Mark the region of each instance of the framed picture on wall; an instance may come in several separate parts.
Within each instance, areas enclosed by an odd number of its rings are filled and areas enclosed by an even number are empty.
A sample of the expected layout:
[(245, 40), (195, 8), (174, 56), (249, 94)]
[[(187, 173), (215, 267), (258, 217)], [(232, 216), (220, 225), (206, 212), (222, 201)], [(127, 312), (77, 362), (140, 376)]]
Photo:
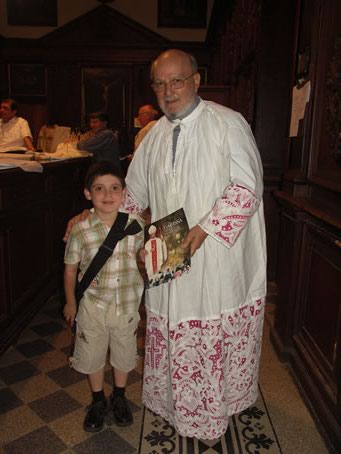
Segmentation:
[(191, 28), (206, 28), (207, 24), (207, 0), (158, 0), (158, 27)]
[(82, 69), (82, 124), (85, 125), (88, 121), (90, 113), (100, 111), (106, 112), (109, 118), (109, 126), (114, 129), (120, 129), (130, 127), (129, 112), (130, 76), (129, 70), (125, 68), (114, 67), (90, 67)]
[(7, 0), (7, 20), (9, 25), (22, 26), (58, 26), (57, 0)]
[(9, 65), (9, 88), (10, 96), (14, 97), (21, 96), (46, 96), (46, 74), (45, 65), (41, 64), (26, 64), (17, 63)]

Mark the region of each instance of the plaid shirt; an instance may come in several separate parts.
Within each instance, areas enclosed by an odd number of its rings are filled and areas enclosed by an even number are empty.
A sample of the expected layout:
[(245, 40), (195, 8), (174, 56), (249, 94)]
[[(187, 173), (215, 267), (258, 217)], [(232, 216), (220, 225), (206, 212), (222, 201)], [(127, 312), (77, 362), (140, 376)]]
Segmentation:
[[(84, 294), (82, 301), (88, 301), (94, 303), (106, 310), (110, 304), (116, 304), (116, 315), (135, 313), (137, 311), (141, 298), (144, 286), (143, 281), (138, 269), (137, 264), (136, 254), (139, 248), (143, 247), (143, 230), (137, 234), (126, 236), (123, 240), (119, 241), (112, 255), (94, 279)], [(91, 213), (87, 220), (77, 223), (72, 229), (66, 247), (64, 261), (67, 264), (74, 264), (79, 263), (79, 271), (78, 280), (80, 281), (86, 270), (109, 232), (110, 228), (103, 223), (95, 213)], [(131, 223), (136, 217), (130, 214), (127, 225)]]

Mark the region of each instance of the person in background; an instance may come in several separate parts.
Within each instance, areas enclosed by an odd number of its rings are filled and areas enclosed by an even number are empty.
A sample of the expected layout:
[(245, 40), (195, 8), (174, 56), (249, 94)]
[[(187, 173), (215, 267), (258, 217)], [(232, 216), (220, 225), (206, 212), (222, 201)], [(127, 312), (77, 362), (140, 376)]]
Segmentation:
[(136, 134), (134, 142), (134, 151), (137, 149), (142, 140), (149, 131), (154, 125), (157, 121), (158, 113), (152, 105), (147, 104), (140, 107), (138, 113), (137, 117), (141, 125), (140, 131)]
[(94, 135), (88, 139), (77, 143), (77, 149), (87, 151), (93, 154), (93, 161), (96, 162), (106, 161), (111, 162), (120, 167), (120, 156), (117, 138), (114, 132), (108, 128), (108, 117), (106, 113), (102, 112), (95, 112), (90, 114), (90, 127)]
[(18, 106), (14, 99), (9, 98), (2, 100), (0, 110), (0, 152), (15, 152), (24, 153), (27, 151), (35, 151), (32, 141), (32, 135), (27, 121), (21, 117), (17, 116)]
[[(138, 309), (143, 290), (143, 280), (138, 269), (136, 256), (138, 249), (143, 246), (143, 230), (135, 235), (128, 236), (118, 242), (113, 254), (99, 272), (81, 299), (77, 317), (77, 328), (74, 353), (71, 362), (72, 367), (79, 372), (87, 374), (92, 394), (92, 402), (88, 409), (83, 426), (86, 432), (97, 432), (103, 428), (106, 413), (110, 411), (116, 424), (120, 426), (132, 425), (133, 417), (125, 397), (125, 389), (129, 372), (135, 367), (137, 355), (136, 334), (139, 318)], [(87, 199), (92, 201), (95, 210), (88, 219), (74, 226), (66, 245), (64, 281), (66, 301), (64, 316), (72, 327), (76, 316), (76, 308), (75, 291), (78, 267), (80, 280), (103, 242), (117, 217), (118, 211), (125, 193), (125, 184), (122, 171), (109, 161), (92, 164), (87, 173), (84, 193)], [(114, 387), (108, 410), (104, 392), (104, 370), (108, 348), (110, 348), (110, 363), (113, 369)], [(127, 226), (137, 217), (130, 214)]]

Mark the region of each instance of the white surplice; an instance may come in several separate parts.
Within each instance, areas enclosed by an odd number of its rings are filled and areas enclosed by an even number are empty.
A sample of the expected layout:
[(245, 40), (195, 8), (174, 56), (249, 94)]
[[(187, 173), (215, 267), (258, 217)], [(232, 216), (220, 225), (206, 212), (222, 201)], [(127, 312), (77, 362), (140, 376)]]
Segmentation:
[[(183, 119), (170, 121), (164, 116), (154, 126), (142, 142), (128, 170), (127, 180), (128, 194), (125, 207), (129, 211), (138, 211), (150, 206), (153, 222), (179, 209), (184, 209), (190, 228), (198, 224), (209, 234), (193, 257), (190, 272), (168, 283), (149, 289), (146, 293), (147, 327), (143, 401), (150, 409), (167, 419), (182, 435), (210, 439), (219, 437), (227, 428), (229, 415), (243, 410), (253, 403), (257, 396), (258, 370), (266, 288), (266, 250), (262, 195), (263, 189), (261, 160), (251, 130), (242, 115), (215, 103), (201, 100), (193, 112)], [(173, 129), (180, 124), (180, 132), (177, 143), (174, 166), (172, 160)]]

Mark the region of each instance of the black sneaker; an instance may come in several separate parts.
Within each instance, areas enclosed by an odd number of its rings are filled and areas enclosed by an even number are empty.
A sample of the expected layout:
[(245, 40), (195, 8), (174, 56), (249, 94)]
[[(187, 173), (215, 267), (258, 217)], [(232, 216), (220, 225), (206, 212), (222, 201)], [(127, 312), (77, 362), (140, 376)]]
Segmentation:
[(100, 402), (93, 403), (88, 407), (87, 412), (83, 425), (84, 430), (87, 432), (97, 432), (101, 431), (104, 425), (104, 420), (106, 412), (107, 405), (106, 401), (98, 401)]
[(123, 396), (115, 396), (111, 395), (111, 408), (113, 416), (114, 422), (119, 426), (130, 426), (133, 422), (133, 418), (132, 413), (128, 405), (126, 398)]

